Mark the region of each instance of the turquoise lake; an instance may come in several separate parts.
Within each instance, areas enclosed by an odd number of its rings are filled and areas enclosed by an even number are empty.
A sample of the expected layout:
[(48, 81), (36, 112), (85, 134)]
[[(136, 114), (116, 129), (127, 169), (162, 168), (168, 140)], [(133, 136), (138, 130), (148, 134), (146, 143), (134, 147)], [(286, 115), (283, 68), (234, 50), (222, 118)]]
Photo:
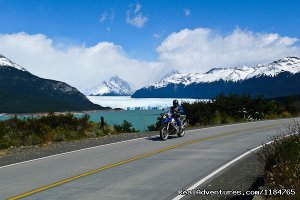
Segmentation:
[(133, 110), (131, 111), (112, 111), (94, 112), (90, 112), (89, 114), (91, 118), (89, 119), (92, 121), (99, 122), (101, 117), (102, 116), (103, 116), (105, 121), (109, 124), (121, 124), (124, 120), (128, 121), (133, 124), (134, 128), (138, 129), (138, 130), (142, 131), (146, 130), (149, 125), (156, 123), (157, 119), (157, 118), (162, 112), (162, 110)]
[[(105, 121), (109, 124), (120, 124), (125, 120), (126, 120), (133, 124), (134, 128), (138, 129), (138, 130), (142, 131), (146, 130), (149, 125), (156, 123), (157, 119), (157, 118), (162, 112), (162, 110), (134, 110), (130, 111), (107, 111), (91, 112), (87, 113), (90, 115), (90, 120), (95, 122), (99, 122), (101, 117), (102, 116), (103, 116)], [(2, 115), (1, 117), (0, 115), (0, 120), (10, 119), (10, 116)], [(79, 117), (84, 114), (77, 114)]]

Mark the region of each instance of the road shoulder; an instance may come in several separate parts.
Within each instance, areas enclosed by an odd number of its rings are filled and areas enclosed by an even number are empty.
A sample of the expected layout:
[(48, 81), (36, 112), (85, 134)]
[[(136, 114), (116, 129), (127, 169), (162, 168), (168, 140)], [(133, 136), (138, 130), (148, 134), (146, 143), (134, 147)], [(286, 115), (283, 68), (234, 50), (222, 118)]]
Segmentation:
[[(225, 169), (221, 172), (196, 189), (196, 190), (201, 191), (205, 190), (208, 191), (220, 191), (218, 190), (227, 191), (240, 191), (244, 192), (248, 190), (257, 190), (259, 186), (263, 185), (263, 166), (258, 159), (256, 153), (252, 153), (239, 161), (235, 163), (228, 168)], [(226, 199), (235, 200), (251, 200), (254, 196), (222, 195), (190, 195), (182, 199), (187, 200), (222, 200)]]

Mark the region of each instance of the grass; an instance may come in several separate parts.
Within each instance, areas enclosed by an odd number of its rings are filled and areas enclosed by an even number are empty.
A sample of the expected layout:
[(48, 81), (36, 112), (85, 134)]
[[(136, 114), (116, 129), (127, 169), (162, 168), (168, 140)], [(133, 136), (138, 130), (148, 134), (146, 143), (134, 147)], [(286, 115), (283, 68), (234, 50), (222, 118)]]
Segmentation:
[[(275, 190), (278, 192), (288, 191), (294, 190), (296, 194), (294, 195), (282, 194), (284, 195), (269, 196), (268, 199), (275, 199), (286, 200), (284, 199), (299, 200), (300, 198), (300, 134), (300, 124), (294, 123), (285, 130), (281, 130), (278, 135), (274, 137), (274, 142), (268, 145), (264, 145), (261, 152), (259, 153), (259, 157), (260, 161), (264, 164), (265, 168), (265, 185), (266, 189)], [(287, 137), (286, 135), (291, 135)]]

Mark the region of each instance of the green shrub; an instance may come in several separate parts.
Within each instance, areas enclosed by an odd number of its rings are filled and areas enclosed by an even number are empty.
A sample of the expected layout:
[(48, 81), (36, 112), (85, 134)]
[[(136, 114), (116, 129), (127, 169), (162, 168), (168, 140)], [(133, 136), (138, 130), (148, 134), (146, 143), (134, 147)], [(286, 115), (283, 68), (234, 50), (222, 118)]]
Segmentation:
[(149, 125), (147, 128), (148, 131), (157, 131), (155, 124), (151, 124), (153, 125)]
[(115, 125), (113, 126), (116, 132), (119, 133), (128, 133), (133, 132), (137, 132), (139, 131), (135, 129), (131, 123), (125, 120), (124, 119), (121, 125)]
[(102, 135), (110, 135), (115, 133), (114, 129), (113, 128), (113, 127), (106, 125), (101, 128)]
[(225, 116), (224, 123), (232, 123), (236, 121), (238, 121), (233, 118), (234, 117), (229, 116)]
[(54, 134), (53, 141), (56, 142), (61, 142), (66, 141), (66, 137), (64, 133), (60, 132), (54, 132)]
[(42, 138), (35, 134), (32, 134), (28, 136), (26, 143), (28, 145), (39, 145), (44, 143), (44, 142), (43, 138)]
[(281, 116), (284, 117), (292, 117), (291, 113), (287, 112), (289, 111), (285, 111), (281, 113)]
[(3, 149), (7, 148), (11, 146), (34, 145), (39, 145), (53, 142), (75, 140), (85, 138), (87, 137), (87, 132), (91, 130), (92, 125), (89, 121), (89, 116), (85, 114), (82, 118), (77, 118), (71, 113), (55, 115), (52, 113), (47, 114), (49, 115), (39, 117), (19, 118), (16, 116), (4, 121), (0, 121), (0, 148)]
[(0, 148), (3, 149), (9, 148), (9, 147), (13, 145), (12, 141), (13, 141), (9, 135), (10, 134), (5, 134), (7, 135), (3, 135), (0, 139)]
[[(260, 96), (254, 98), (248, 95), (235, 95), (231, 94), (227, 95), (221, 94), (211, 100), (206, 102), (202, 101), (199, 101), (192, 103), (183, 102), (182, 104), (186, 112), (187, 117), (191, 125), (201, 126), (230, 123), (247, 121), (249, 117), (249, 119), (257, 120), (264, 119), (276, 119), (282, 117), (289, 117), (299, 115), (300, 109), (300, 103), (299, 97), (291, 98), (287, 100), (283, 101), (276, 100), (272, 99), (266, 99)], [(155, 128), (152, 126), (148, 128)]]
[(215, 113), (215, 115), (213, 119), (213, 124), (216, 124), (217, 125), (222, 123), (222, 119), (220, 114), (217, 110)]
[(89, 121), (89, 117), (87, 114), (79, 118), (75, 117), (72, 113), (54, 115), (54, 113), (50, 113), (47, 115), (39, 117), (35, 117), (19, 118), (16, 116), (4, 121), (0, 121), (0, 149), (8, 148), (11, 146), (40, 145), (51, 143), (53, 142), (70, 141), (92, 137), (98, 137), (106, 135), (128, 132), (139, 132), (131, 126), (132, 124), (124, 120), (121, 125), (108, 126), (106, 122), (103, 124), (91, 122)]

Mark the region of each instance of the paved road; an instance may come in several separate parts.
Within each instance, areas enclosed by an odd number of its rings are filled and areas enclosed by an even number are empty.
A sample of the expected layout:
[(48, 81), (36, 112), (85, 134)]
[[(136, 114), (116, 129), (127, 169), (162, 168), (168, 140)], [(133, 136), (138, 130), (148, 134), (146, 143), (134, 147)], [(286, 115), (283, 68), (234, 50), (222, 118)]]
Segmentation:
[[(128, 199), (132, 200), (163, 199), (171, 199), (176, 196), (178, 189), (186, 188), (246, 151), (260, 145), (264, 142), (271, 140), (270, 135), (276, 134), (276, 130), (287, 125), (294, 120), (281, 120), (265, 121), (223, 126), (189, 131), (184, 138), (175, 138), (165, 141), (161, 141), (156, 137), (146, 138), (93, 148), (86, 150), (52, 157), (22, 164), (0, 168), (0, 199), (5, 199), (17, 196), (25, 199), (102, 199)], [(26, 193), (23, 197), (17, 195)]]

